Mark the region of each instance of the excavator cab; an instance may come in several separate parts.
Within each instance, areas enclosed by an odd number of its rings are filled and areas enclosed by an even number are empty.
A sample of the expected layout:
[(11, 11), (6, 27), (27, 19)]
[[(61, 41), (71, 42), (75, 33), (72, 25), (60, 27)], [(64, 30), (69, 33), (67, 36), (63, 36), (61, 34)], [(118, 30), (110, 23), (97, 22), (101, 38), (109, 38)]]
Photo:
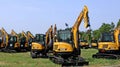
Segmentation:
[(102, 33), (101, 37), (99, 41), (100, 42), (114, 42), (114, 34), (112, 33)]
[(25, 37), (21, 37), (23, 38), (20, 38), (20, 48), (23, 49), (27, 49), (25, 48), (26, 46), (25, 47), (26, 42), (26, 38)]
[(67, 30), (59, 30), (57, 36), (57, 40), (60, 42), (66, 42), (72, 44), (72, 36), (71, 31), (66, 29)]
[[(73, 40), (72, 40), (72, 33), (71, 33), (71, 30), (68, 29), (65, 29), (65, 30), (59, 30), (57, 31), (57, 42), (54, 42), (53, 51), (58, 53), (57, 54), (60, 53), (61, 51), (65, 53), (65, 52), (72, 52), (73, 51), (73, 48), (72, 49), (73, 45), (72, 44), (73, 44)], [(66, 54), (66, 57), (69, 56), (69, 53), (68, 53), (68, 55)], [(63, 46), (62, 44), (64, 44)], [(60, 44), (60, 45), (59, 44)], [(58, 45), (59, 45), (59, 46)], [(64, 55), (64, 54), (63, 55)], [(65, 56), (64, 57), (65, 57)]]
[(36, 34), (33, 42), (32, 41), (31, 52), (30, 53), (32, 58), (37, 58), (37, 57), (42, 55), (46, 55), (45, 52), (45, 35), (43, 34)]
[(20, 40), (20, 47), (21, 51), (28, 51), (29, 49), (28, 42), (28, 38), (25, 32), (23, 31), (22, 30), (21, 36), (19, 40)]
[(27, 41), (30, 43), (28, 43), (31, 48), (31, 45), (34, 40), (35, 39), (31, 38)]
[(10, 36), (8, 40), (8, 46), (6, 46), (10, 49), (14, 49), (15, 45), (17, 41), (17, 37), (15, 36)]
[(45, 35), (43, 34), (36, 34), (35, 39), (34, 37), (34, 42), (36, 42), (41, 43), (44, 47), (45, 45)]

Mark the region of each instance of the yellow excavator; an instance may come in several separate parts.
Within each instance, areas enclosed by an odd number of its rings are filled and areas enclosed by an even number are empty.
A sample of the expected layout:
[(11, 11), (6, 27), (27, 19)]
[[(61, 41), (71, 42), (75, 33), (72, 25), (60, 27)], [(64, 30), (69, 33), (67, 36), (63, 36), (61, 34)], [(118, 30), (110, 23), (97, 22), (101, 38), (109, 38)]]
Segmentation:
[(45, 52), (45, 35), (43, 34), (35, 34), (34, 41), (32, 42), (31, 49), (30, 53), (32, 58), (37, 58), (41, 56), (42, 54), (42, 56), (45, 55), (46, 55)]
[(3, 51), (6, 52), (15, 52), (19, 50), (19, 46), (20, 46), (17, 41), (17, 36), (12, 34), (8, 34), (3, 27), (2, 29), (1, 29), (4, 34), (3, 40), (4, 42), (5, 48), (3, 48)]
[(35, 58), (40, 57), (45, 58), (49, 57), (47, 55), (48, 52), (52, 51), (53, 45), (52, 47), (53, 39), (52, 41), (53, 35), (53, 31), (52, 24), (51, 26), (46, 33), (46, 35), (42, 34), (36, 34), (34, 41), (33, 43), (32, 41), (31, 55), (32, 58)]
[(28, 42), (28, 38), (25, 32), (23, 30), (21, 34), (19, 41), (20, 39), (20, 47), (21, 51), (28, 51), (29, 49)]
[(88, 45), (87, 40), (81, 40), (80, 43), (81, 48), (88, 48), (89, 47), (89, 43)]
[(91, 47), (96, 48), (98, 48), (98, 41), (96, 40), (91, 40)]
[(5, 44), (3, 39), (4, 35), (3, 31), (0, 29), (0, 50), (1, 52), (4, 47), (5, 49)]
[(109, 33), (102, 33), (101, 37), (98, 43), (98, 53), (92, 55), (94, 56), (91, 57), (96, 58), (105, 58), (112, 59), (116, 59), (120, 58), (120, 29), (118, 28), (116, 28), (113, 32)]
[(87, 41), (88, 40), (81, 40), (80, 43), (81, 48), (86, 48), (84, 49), (91, 48), (98, 48), (98, 44), (97, 40), (91, 40), (91, 41), (90, 45)]
[(56, 40), (54, 40), (53, 47), (53, 56), (50, 56), (50, 60), (55, 63), (60, 64), (62, 64), (62, 66), (77, 66), (88, 65), (89, 63), (89, 62), (85, 60), (85, 59), (80, 56), (81, 52), (81, 49), (79, 45), (79, 28), (80, 24), (82, 21), (83, 18), (84, 20), (84, 24), (86, 28), (90, 26), (89, 21), (88, 13), (88, 9), (87, 6), (84, 6), (83, 10), (82, 11), (78, 17), (75, 23), (72, 28), (67, 28), (64, 30), (57, 30), (57, 34), (54, 36), (56, 36)]
[(31, 50), (31, 46), (34, 39), (34, 35), (29, 31), (25, 32), (27, 33), (28, 40), (29, 50)]
[(12, 29), (11, 34), (12, 35), (16, 37), (17, 39), (15, 43), (16, 46), (17, 44), (17, 51), (20, 51), (20, 46), (19, 37), (17, 33)]

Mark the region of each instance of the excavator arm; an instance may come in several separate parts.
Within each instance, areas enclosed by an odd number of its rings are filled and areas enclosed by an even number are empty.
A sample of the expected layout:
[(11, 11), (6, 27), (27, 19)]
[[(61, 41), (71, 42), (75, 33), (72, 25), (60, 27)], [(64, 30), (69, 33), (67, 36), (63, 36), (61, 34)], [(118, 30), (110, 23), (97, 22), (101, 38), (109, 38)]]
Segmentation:
[(8, 34), (4, 28), (2, 26), (2, 29), (1, 29), (4, 35), (8, 35)]
[(114, 30), (114, 37), (117, 47), (120, 47), (119, 42), (119, 38), (120, 34), (119, 36), (120, 32), (120, 26), (118, 27)]
[(25, 32), (23, 30), (22, 32), (22, 37), (25, 37), (27, 42), (28, 42), (28, 38)]
[(5, 42), (7, 46), (9, 36), (5, 29), (2, 27), (1, 32), (2, 30), (4, 37), (5, 35)]
[(57, 27), (55, 23), (54, 30), (53, 36), (54, 38), (54, 42), (58, 41), (57, 40), (57, 35), (56, 37), (57, 31)]
[(84, 19), (84, 24), (85, 28), (89, 27), (90, 26), (89, 22), (88, 11), (87, 5), (86, 7), (85, 5), (82, 11), (78, 17), (75, 23), (72, 28), (72, 31), (71, 31), (73, 35), (73, 39), (75, 46), (75, 48), (78, 48), (79, 44), (78, 46), (79, 37), (79, 35), (78, 37), (79, 33), (78, 35), (79, 27), (83, 19)]
[(30, 38), (34, 38), (33, 34), (29, 31), (27, 31), (27, 37)]
[(50, 41), (53, 37), (53, 26), (51, 24), (51, 26), (46, 33), (46, 40), (45, 40), (47, 45), (48, 45)]
[(17, 37), (17, 34), (12, 28), (11, 33), (12, 35), (16, 35)]

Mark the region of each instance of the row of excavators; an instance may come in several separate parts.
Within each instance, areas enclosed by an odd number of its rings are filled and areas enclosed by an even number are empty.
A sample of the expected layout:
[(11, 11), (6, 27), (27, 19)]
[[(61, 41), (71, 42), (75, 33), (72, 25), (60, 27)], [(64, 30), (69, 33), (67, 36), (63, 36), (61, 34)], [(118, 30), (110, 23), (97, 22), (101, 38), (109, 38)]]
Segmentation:
[(91, 39), (91, 45), (90, 45), (84, 41), (80, 40), (79, 29), (80, 23), (81, 25), (82, 20), (84, 20), (84, 24), (85, 28), (89, 28), (90, 31), (90, 25), (89, 21), (88, 10), (87, 6), (84, 6), (83, 10), (82, 10), (73, 26), (70, 28), (61, 29), (57, 30), (57, 27), (55, 23), (54, 28), (52, 24), (50, 27), (46, 32), (45, 34), (35, 34), (35, 36), (29, 31), (26, 32), (26, 34), (23, 30), (22, 32), (19, 36), (13, 29), (11, 32), (11, 34), (8, 34), (3, 27), (0, 31), (0, 50), (5, 52), (24, 51), (30, 51), (30, 54), (32, 58), (39, 58), (37, 57), (45, 58), (49, 58), (53, 63), (60, 64), (63, 66), (80, 66), (87, 65), (90, 63), (84, 59), (84, 58), (80, 56), (81, 54), (81, 48), (85, 46), (90, 47), (97, 47), (98, 51), (99, 52), (95, 54), (91, 57), (96, 58), (103, 58), (116, 59), (120, 58), (120, 28), (118, 27), (109, 33), (102, 33), (100, 38), (99, 41), (94, 40), (93, 42)]
[[(55, 24), (54, 28), (53, 30), (52, 26), (49, 28), (42, 40), (44, 42), (39, 43), (40, 45), (36, 44), (38, 43), (34, 42), (31, 44), (35, 47), (32, 47), (31, 54), (32, 57), (35, 58), (39, 55), (42, 57), (42, 56), (46, 56), (50, 58), (49, 59), (53, 62), (58, 64), (62, 64), (62, 66), (69, 66), (73, 65), (77, 66), (82, 65), (88, 65), (89, 63), (89, 62), (85, 60), (85, 59), (80, 56), (81, 54), (81, 48), (85, 46), (86, 48), (86, 46), (92, 48), (90, 47), (94, 47), (97, 48), (98, 52), (99, 53), (93, 54), (93, 56), (91, 57), (96, 58), (104, 58), (115, 59), (119, 59), (120, 57), (120, 27), (115, 28), (114, 30), (109, 33), (103, 32), (105, 33), (102, 33), (100, 38), (97, 42), (97, 40), (91, 40), (91, 44), (89, 45), (88, 43), (84, 43), (84, 41), (82, 42), (79, 37), (80, 37), (79, 34), (79, 28), (80, 24), (84, 18), (84, 23), (86, 28), (89, 27), (90, 27), (89, 19), (88, 14), (88, 10), (87, 6), (84, 6), (83, 10), (82, 11), (78, 17), (74, 25), (72, 26), (74, 27), (63, 29), (57, 30), (57, 28)], [(39, 50), (37, 50), (37, 47), (39, 46)], [(35, 50), (33, 49), (36, 48)]]
[(21, 31), (23, 32), (18, 35), (13, 29), (11, 32), (11, 34), (8, 34), (3, 27), (1, 30), (0, 28), (0, 50), (4, 52), (17, 52), (26, 51), (30, 51), (31, 50), (31, 46), (30, 46), (32, 43), (31, 39), (32, 41), (34, 37), (33, 36), (30, 32), (29, 30), (27, 33), (27, 34), (23, 31)]

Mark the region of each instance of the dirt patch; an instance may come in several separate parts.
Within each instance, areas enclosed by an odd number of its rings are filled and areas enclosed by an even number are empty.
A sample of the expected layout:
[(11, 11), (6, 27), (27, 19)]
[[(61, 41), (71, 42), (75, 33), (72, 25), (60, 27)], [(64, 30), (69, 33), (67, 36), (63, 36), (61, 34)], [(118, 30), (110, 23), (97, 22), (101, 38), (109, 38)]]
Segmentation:
[(7, 63), (5, 62), (0, 62), (0, 65), (7, 65)]

